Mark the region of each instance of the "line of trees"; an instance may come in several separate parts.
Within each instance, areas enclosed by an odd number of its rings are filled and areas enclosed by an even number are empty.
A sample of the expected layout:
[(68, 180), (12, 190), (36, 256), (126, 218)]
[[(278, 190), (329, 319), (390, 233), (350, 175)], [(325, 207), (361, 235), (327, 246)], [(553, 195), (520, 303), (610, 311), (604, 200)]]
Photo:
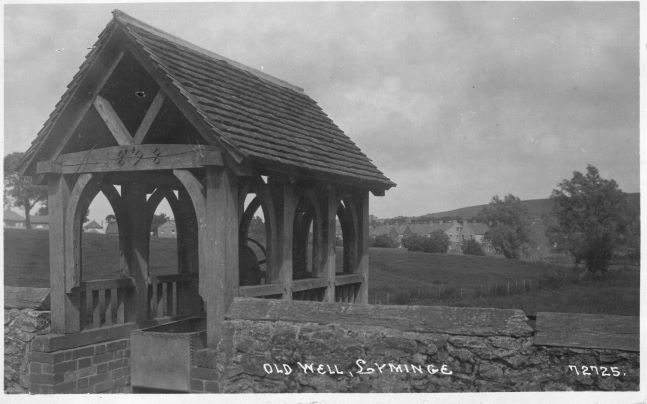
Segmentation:
[(410, 251), (420, 251), (432, 253), (445, 253), (449, 250), (450, 240), (446, 233), (441, 230), (436, 230), (431, 232), (428, 237), (417, 235), (412, 235), (403, 238), (401, 242), (403, 247)]
[[(576, 266), (584, 262), (588, 271), (594, 273), (607, 271), (615, 253), (622, 252), (634, 262), (638, 262), (640, 257), (640, 226), (639, 213), (628, 201), (627, 194), (622, 191), (614, 180), (601, 178), (597, 167), (588, 164), (586, 173), (574, 171), (572, 179), (563, 179), (552, 192), (550, 198), (553, 203), (552, 214), (557, 223), (547, 229), (546, 234), (555, 251), (566, 252), (573, 256)], [(495, 195), (477, 217), (491, 227), (484, 237), (493, 247), (496, 252), (508, 258), (520, 258), (530, 245), (530, 228), (527, 210), (518, 197), (510, 194), (501, 199)]]

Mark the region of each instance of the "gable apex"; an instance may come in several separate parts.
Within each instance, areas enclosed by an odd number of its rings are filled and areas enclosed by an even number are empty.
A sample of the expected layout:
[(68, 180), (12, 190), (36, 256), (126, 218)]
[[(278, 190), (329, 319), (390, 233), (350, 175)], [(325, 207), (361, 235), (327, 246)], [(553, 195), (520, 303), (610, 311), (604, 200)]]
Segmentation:
[[(58, 157), (81, 117), (93, 107), (101, 109), (103, 121), (120, 114), (118, 109), (129, 110), (117, 99), (108, 104), (98, 97), (107, 79), (101, 76), (101, 69), (121, 51), (130, 54), (163, 91), (168, 101), (177, 107), (206, 144), (223, 148), (236, 164), (242, 162), (254, 169), (280, 173), (295, 172), (304, 177), (324, 178), (329, 182), (350, 184), (379, 193), (395, 186), (302, 89), (189, 43), (115, 10), (112, 18), (48, 120), (27, 152), (21, 172), (34, 176), (36, 163)], [(135, 132), (133, 120), (126, 120), (124, 125), (114, 124), (117, 120), (112, 118), (113, 125), (108, 125), (112, 134), (121, 146)], [(162, 143), (184, 143), (176, 139), (163, 139)]]

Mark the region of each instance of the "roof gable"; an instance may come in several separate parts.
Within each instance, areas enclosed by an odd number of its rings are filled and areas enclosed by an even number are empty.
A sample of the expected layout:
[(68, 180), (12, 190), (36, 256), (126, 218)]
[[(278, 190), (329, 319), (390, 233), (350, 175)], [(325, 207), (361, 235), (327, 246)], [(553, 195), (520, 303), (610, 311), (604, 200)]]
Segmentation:
[(111, 41), (117, 41), (116, 47), (129, 51), (156, 80), (175, 104), (191, 121), (210, 144), (220, 145), (237, 159), (247, 158), (253, 165), (273, 169), (278, 167), (296, 170), (303, 174), (325, 174), (339, 181), (365, 184), (367, 188), (386, 189), (394, 186), (321, 109), (317, 104), (297, 87), (174, 37), (116, 10), (113, 19), (104, 30), (73, 81), (27, 153), (24, 171), (33, 175), (35, 161), (52, 158), (46, 151), (56, 140), (48, 139), (54, 129), (58, 129), (59, 119), (73, 102), (75, 93), (84, 85), (84, 81), (95, 79), (91, 71), (95, 62), (110, 46)]
[(92, 220), (84, 226), (84, 228), (89, 229), (102, 229), (102, 226), (98, 224), (95, 220)]

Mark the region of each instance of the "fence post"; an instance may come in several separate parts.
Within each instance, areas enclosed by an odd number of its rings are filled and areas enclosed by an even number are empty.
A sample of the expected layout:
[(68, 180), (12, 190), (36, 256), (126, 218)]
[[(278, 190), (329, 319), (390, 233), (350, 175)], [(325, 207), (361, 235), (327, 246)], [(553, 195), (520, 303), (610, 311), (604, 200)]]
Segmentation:
[(510, 283), (508, 280), (507, 285), (507, 295), (510, 295)]

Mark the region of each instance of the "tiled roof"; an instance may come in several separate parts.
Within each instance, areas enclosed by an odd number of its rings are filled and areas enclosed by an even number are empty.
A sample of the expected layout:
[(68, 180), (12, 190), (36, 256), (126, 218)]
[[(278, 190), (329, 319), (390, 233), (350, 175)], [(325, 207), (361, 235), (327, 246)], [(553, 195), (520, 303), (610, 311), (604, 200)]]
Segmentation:
[[(223, 144), (253, 161), (274, 164), (342, 177), (386, 189), (396, 185), (388, 179), (334, 123), (313, 100), (296, 87), (258, 71), (202, 49), (150, 26), (115, 9), (112, 24), (116, 24), (138, 48), (144, 51), (155, 68), (168, 78), (186, 101), (212, 130), (214, 142)], [(60, 110), (58, 105), (38, 137), (49, 131), (50, 122)], [(104, 41), (108, 25), (88, 59)], [(84, 66), (69, 88), (73, 89), (76, 81), (82, 79)], [(29, 156), (40, 142), (38, 138), (28, 152)]]
[(10, 210), (5, 210), (3, 213), (3, 220), (14, 221), (18, 222), (26, 220), (25, 219), (25, 218), (18, 214)]
[(479, 235), (483, 235), (489, 230), (489, 226), (487, 224), (479, 222), (471, 222), (473, 223), (467, 223), (467, 225), (473, 229), (474, 234)]
[(93, 220), (91, 221), (85, 225), (83, 227), (87, 229), (102, 229), (102, 226), (98, 224), (95, 220)]
[(30, 216), (30, 222), (33, 224), (49, 224), (49, 216), (47, 215), (33, 215), (35, 216)]

